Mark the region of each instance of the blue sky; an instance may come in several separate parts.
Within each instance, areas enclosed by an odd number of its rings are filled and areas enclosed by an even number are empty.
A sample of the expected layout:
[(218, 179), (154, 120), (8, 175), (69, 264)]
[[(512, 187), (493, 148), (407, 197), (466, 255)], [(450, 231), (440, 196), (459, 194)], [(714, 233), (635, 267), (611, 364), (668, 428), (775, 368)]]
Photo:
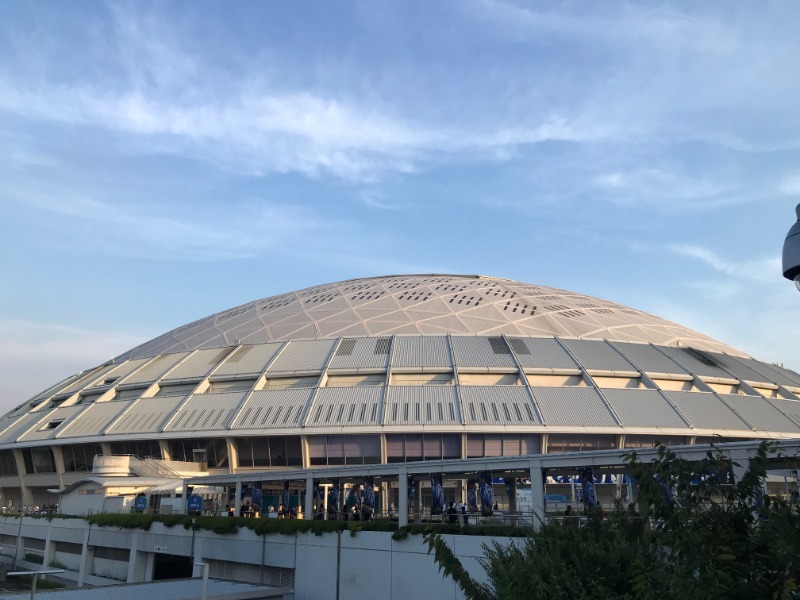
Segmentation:
[(699, 330), (765, 360), (800, 369), (800, 296), (779, 270), (782, 243), (800, 199), (800, 4), (794, 2), (520, 3), (485, 0), (426, 2), (10, 2), (0, 3), (0, 372), (0, 410), (15, 405), (65, 375), (88, 368), (181, 324), (247, 301), (320, 283), (364, 276), (417, 272), (480, 273), (579, 291), (645, 310)]

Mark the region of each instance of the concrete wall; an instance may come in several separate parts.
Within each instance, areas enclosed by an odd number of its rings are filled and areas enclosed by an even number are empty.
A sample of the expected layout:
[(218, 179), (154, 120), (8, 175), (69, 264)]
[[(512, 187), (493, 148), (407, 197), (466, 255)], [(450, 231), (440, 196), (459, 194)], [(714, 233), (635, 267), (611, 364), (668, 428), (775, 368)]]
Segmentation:
[[(41, 540), (44, 544), (45, 565), (55, 560), (69, 569), (64, 577), (96, 585), (113, 584), (122, 581), (144, 581), (152, 579), (154, 555), (159, 552), (181, 556), (194, 556), (194, 562), (208, 561), (211, 565), (211, 575), (256, 583), (293, 584), (297, 600), (326, 600), (335, 598), (338, 584), (340, 597), (350, 600), (381, 598), (403, 600), (410, 598), (433, 597), (458, 600), (463, 597), (452, 580), (443, 578), (419, 535), (396, 541), (386, 532), (337, 533), (258, 536), (249, 529), (240, 529), (236, 534), (218, 535), (208, 531), (191, 531), (179, 526), (169, 528), (159, 523), (152, 524), (150, 531), (95, 527), (80, 519), (43, 519), (0, 517), (0, 535), (16, 537), (19, 531), (23, 539)], [(451, 535), (444, 538), (474, 578), (485, 581), (485, 574), (477, 559), (483, 555), (481, 545), (495, 540), (508, 544), (511, 539)], [(24, 561), (24, 549), (17, 543), (17, 568), (42, 568)], [(82, 555), (58, 551), (59, 541), (66, 549), (68, 544), (82, 544)], [(13, 557), (2, 555), (0, 561), (11, 564)], [(7, 543), (3, 548), (13, 554), (13, 549)]]

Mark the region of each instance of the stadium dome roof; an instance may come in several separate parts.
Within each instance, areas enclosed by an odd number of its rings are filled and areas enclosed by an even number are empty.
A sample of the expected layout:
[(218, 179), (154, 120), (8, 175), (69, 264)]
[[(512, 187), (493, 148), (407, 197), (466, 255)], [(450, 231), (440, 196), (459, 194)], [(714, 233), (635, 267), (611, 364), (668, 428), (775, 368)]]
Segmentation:
[(257, 300), (211, 315), (170, 331), (116, 358), (115, 362), (200, 349), (293, 340), (361, 336), (412, 335), (500, 335), (545, 337), (554, 336), (570, 338), (650, 343), (668, 346), (679, 346), (743, 356), (742, 352), (685, 327), (628, 307), (582, 294), (504, 279), (474, 275), (423, 274), (374, 277), (325, 284)]

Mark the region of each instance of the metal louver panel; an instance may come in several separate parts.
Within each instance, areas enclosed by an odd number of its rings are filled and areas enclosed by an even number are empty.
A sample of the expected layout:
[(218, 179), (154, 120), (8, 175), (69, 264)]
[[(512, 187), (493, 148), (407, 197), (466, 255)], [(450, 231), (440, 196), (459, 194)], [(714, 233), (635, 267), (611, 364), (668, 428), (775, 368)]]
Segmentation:
[(779, 399), (777, 398), (771, 398), (767, 401), (783, 413), (789, 416), (796, 424), (800, 425), (800, 401)]
[(615, 347), (625, 354), (628, 359), (640, 370), (646, 373), (669, 374), (673, 374), (688, 375), (687, 371), (656, 348), (648, 344), (643, 344), (619, 342), (609, 342)]
[(57, 395), (61, 396), (66, 394), (73, 393), (93, 383), (102, 377), (117, 365), (109, 365), (107, 366), (98, 368), (93, 370), (88, 373), (64, 388), (58, 391)]
[(758, 372), (746, 365), (740, 362), (735, 360), (731, 357), (716, 353), (710, 353), (719, 364), (734, 377), (740, 380), (758, 383), (773, 383), (772, 378)]
[(694, 427), (712, 429), (753, 430), (745, 423), (718, 398), (714, 394), (707, 392), (664, 391), (665, 394), (690, 421)]
[(108, 425), (125, 409), (132, 404), (129, 402), (103, 402), (90, 405), (76, 418), (65, 424), (56, 435), (57, 438), (70, 438), (101, 435)]
[(189, 353), (183, 352), (181, 353), (171, 354), (159, 356), (137, 371), (120, 383), (129, 384), (141, 384), (154, 382), (175, 365), (186, 357)]
[(370, 337), (368, 338), (349, 338), (343, 339), (333, 356), (328, 367), (330, 369), (382, 368), (387, 367), (389, 355), (390, 338), (384, 337)]
[(456, 417), (455, 403), (456, 397), (455, 386), (391, 386), (389, 390), (383, 421), (383, 425), (453, 425), (458, 424)]
[(527, 354), (515, 351), (518, 360), (523, 369), (563, 369), (578, 370), (579, 366), (558, 342), (555, 338), (512, 338), (518, 341), (513, 344), (523, 343), (528, 350)]
[(516, 365), (510, 351), (502, 337), (466, 336), (451, 336), (451, 341), (456, 365), (461, 368), (510, 367), (515, 367)]
[(0, 434), (0, 444), (12, 443), (16, 442), (18, 438), (29, 429), (35, 426), (39, 423), (47, 420), (53, 411), (47, 410), (32, 413), (28, 413), (8, 422), (6, 428)]
[(604, 389), (603, 394), (624, 426), (633, 427), (686, 428), (688, 425), (662, 395), (657, 390), (637, 389)]
[(226, 358), (224, 362), (214, 371), (214, 376), (248, 374), (258, 375), (263, 372), (266, 366), (279, 350), (283, 344), (279, 343), (268, 343), (270, 344), (248, 345), (242, 346), (238, 348)]
[(783, 432), (799, 432), (800, 428), (788, 418), (782, 414), (771, 404), (761, 397), (730, 394), (724, 394), (723, 397), (727, 403), (751, 424), (755, 428), (759, 430)]
[(759, 362), (753, 359), (728, 356), (729, 360), (733, 360), (753, 370), (763, 373), (764, 381), (790, 387), (800, 387), (800, 375), (777, 365)]
[(229, 354), (230, 349), (226, 348), (221, 349), (217, 348), (210, 349), (198, 350), (165, 376), (163, 381), (172, 381), (184, 379), (195, 379), (205, 376)]
[(542, 417), (545, 425), (558, 426), (609, 427), (617, 427), (616, 422), (597, 391), (593, 388), (585, 387), (560, 388), (542, 387), (532, 387), (533, 394), (542, 413)]
[(302, 371), (321, 371), (325, 366), (328, 358), (336, 340), (303, 340), (288, 342), (268, 369), (267, 373)]
[(230, 429), (234, 430), (290, 428), (295, 428), (301, 425), (300, 420), (304, 407), (315, 390), (311, 388), (298, 388), (296, 389), (270, 390), (262, 390), (253, 392), (240, 409), (232, 423)]
[(634, 372), (638, 370), (605, 341), (593, 340), (583, 340), (567, 339), (562, 342), (586, 370), (597, 370), (627, 372)]
[(383, 386), (362, 386), (364, 387), (341, 388), (321, 388), (315, 398), (310, 417), (306, 422), (306, 427), (351, 426), (378, 425), (377, 418), (384, 391)]
[(664, 352), (695, 375), (702, 376), (715, 377), (731, 379), (733, 377), (719, 366), (711, 353), (701, 352), (688, 348), (659, 347), (660, 351)]
[(452, 368), (450, 353), (445, 336), (397, 336), (393, 342), (392, 367), (431, 367)]
[(482, 425), (541, 425), (532, 407), (527, 388), (522, 386), (499, 386), (460, 386), (462, 417), (465, 424)]
[[(96, 381), (93, 387), (97, 387), (121, 382), (126, 377), (135, 371), (149, 360), (147, 359), (138, 359), (125, 362), (110, 371)], [(109, 383), (105, 384), (108, 379)]]
[(159, 433), (164, 422), (169, 416), (184, 400), (186, 396), (166, 396), (154, 398), (145, 398), (135, 401), (132, 407), (114, 423), (106, 433), (111, 435), (133, 433)]
[(164, 428), (164, 431), (210, 431), (223, 429), (231, 414), (245, 396), (245, 392), (235, 392), (233, 393), (218, 393), (193, 395), (187, 400)]
[[(47, 418), (42, 420), (39, 424), (20, 437), (18, 441), (28, 441), (54, 438), (61, 429), (65, 429), (68, 421), (74, 420), (73, 417), (78, 416), (83, 412), (86, 406), (70, 406), (50, 411)], [(53, 428), (48, 428), (48, 426), (59, 422), (61, 420), (61, 424)]]

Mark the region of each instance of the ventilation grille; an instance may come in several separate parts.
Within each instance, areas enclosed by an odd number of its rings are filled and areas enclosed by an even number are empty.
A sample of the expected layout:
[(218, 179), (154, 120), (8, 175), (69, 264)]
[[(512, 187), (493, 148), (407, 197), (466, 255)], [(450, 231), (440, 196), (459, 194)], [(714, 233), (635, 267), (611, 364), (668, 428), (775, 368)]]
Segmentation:
[(372, 290), (371, 291), (367, 291), (354, 295), (351, 299), (356, 301), (367, 300), (365, 301), (375, 300), (383, 296), (385, 292), (382, 290)]
[(507, 301), (502, 309), (505, 311), (509, 311), (513, 313), (519, 312), (521, 314), (526, 314), (528, 311), (531, 315), (535, 313), (536, 306), (531, 307), (530, 305), (520, 302), (515, 302)]
[(514, 353), (518, 355), (530, 355), (531, 352), (524, 340), (519, 338), (509, 338), (508, 341), (510, 346)]
[(389, 352), (390, 338), (380, 338), (375, 341), (374, 355), (387, 355)]
[(468, 306), (478, 306), (483, 299), (483, 297), (466, 294), (462, 295), (453, 296), (449, 301), (450, 304), (454, 304)]
[(432, 292), (422, 289), (415, 289), (417, 290), (407, 291), (399, 295), (397, 299), (403, 301), (416, 302), (420, 302), (428, 300), (432, 296)]
[(343, 339), (340, 344), (336, 352), (336, 356), (351, 356), (355, 348), (356, 342), (358, 340), (351, 338), (347, 339)]
[(491, 337), (488, 338), (491, 348), (494, 353), (500, 355), (505, 355), (510, 354), (507, 346), (504, 341), (502, 337)]
[(258, 310), (272, 310), (290, 305), (294, 300), (294, 294), (289, 294), (291, 295), (286, 295), (274, 297), (270, 299), (266, 302), (258, 306)]

